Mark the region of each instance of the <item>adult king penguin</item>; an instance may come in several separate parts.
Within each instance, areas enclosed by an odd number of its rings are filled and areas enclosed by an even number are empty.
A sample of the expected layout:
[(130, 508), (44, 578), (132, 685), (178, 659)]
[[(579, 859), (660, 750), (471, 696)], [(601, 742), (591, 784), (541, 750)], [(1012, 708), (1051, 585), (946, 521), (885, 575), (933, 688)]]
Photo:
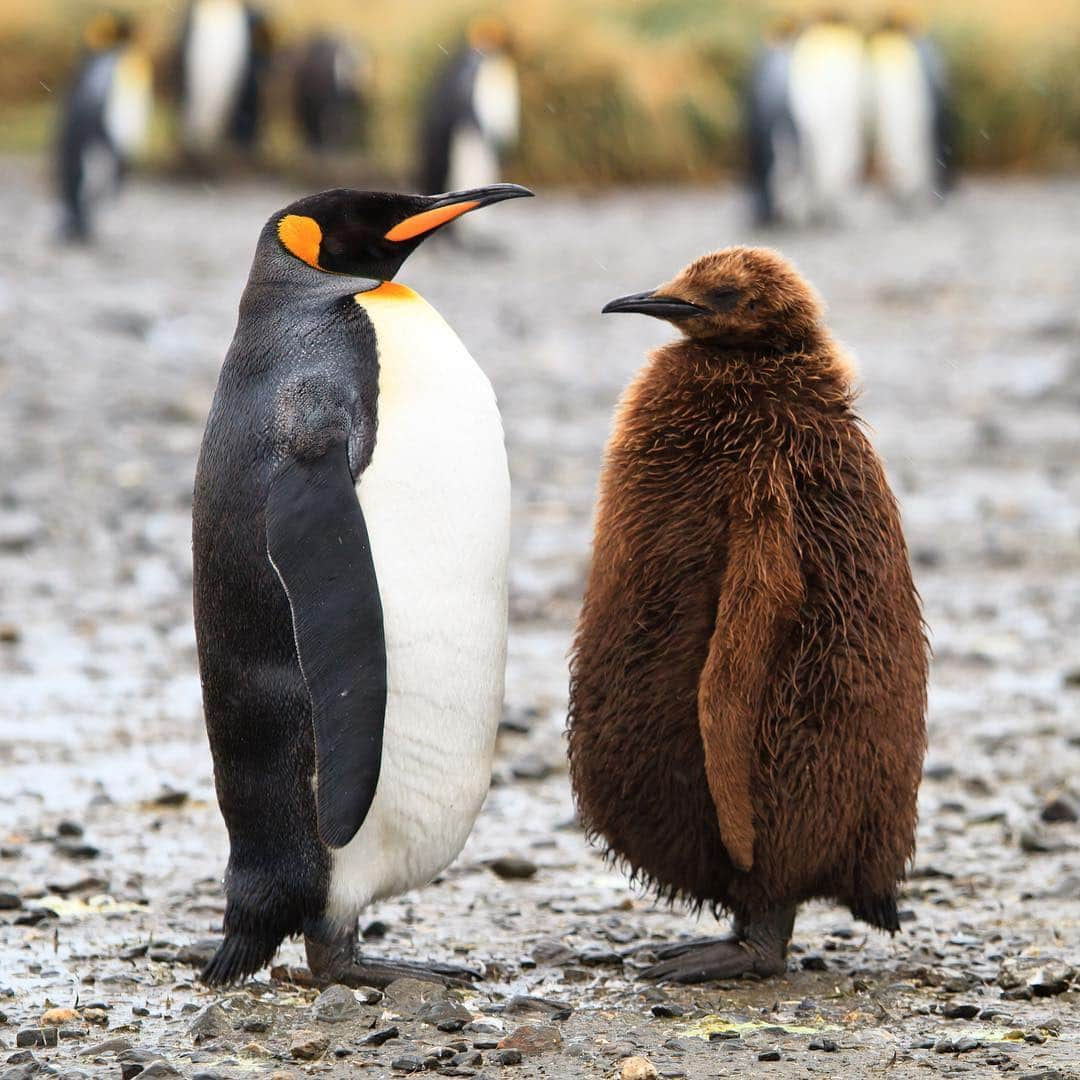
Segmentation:
[(702, 257), (658, 290), (612, 300), (605, 311), (643, 313), (672, 322), (684, 337), (657, 350), (623, 397), (603, 467), (592, 565), (572, 654), (569, 738), (571, 774), (582, 820), (613, 856), (662, 895), (734, 914), (733, 938), (670, 948), (645, 975), (685, 982), (781, 973), (798, 904), (819, 896), (846, 904), (855, 916), (887, 931), (899, 930), (896, 897), (915, 839), (916, 799), (925, 748), (927, 647), (898, 512), (881, 464), (855, 416), (848, 361), (828, 332), (817, 297), (787, 262), (764, 249), (732, 248)]
[(748, 169), (755, 221), (760, 226), (801, 218), (805, 211), (800, 172), (798, 136), (790, 106), (790, 73), (792, 48), (796, 33), (795, 22), (788, 18), (780, 20), (769, 30), (752, 66), (746, 89), (745, 120), (748, 144)]
[(809, 215), (819, 222), (834, 222), (844, 218), (862, 180), (865, 166), (866, 56), (862, 35), (840, 16), (829, 14), (808, 26), (797, 38), (792, 51), (790, 71), (790, 105), (798, 136), (800, 160), (808, 191)]
[(307, 147), (316, 154), (338, 150), (356, 141), (364, 141), (369, 110), (370, 60), (345, 39), (329, 34), (320, 34), (307, 41), (296, 67), (293, 90), (294, 113)]
[(504, 155), (517, 141), (520, 107), (517, 75), (506, 25), (495, 19), (479, 19), (471, 25), (466, 44), (448, 61), (431, 87), (423, 112), (420, 150), (422, 191), (433, 192), (453, 188), (468, 188), (492, 183), (500, 173)]
[(417, 293), (391, 280), (420, 241), (464, 212), (532, 193), (513, 184), (429, 197), (332, 189), (303, 199), (274, 214), (263, 228), (208, 420), (196, 476), (193, 513), (194, 607), (205, 712), (219, 800), (230, 837), (223, 943), (202, 974), (208, 984), (232, 983), (267, 963), (285, 936), (303, 933), (312, 974), (319, 980), (378, 986), (404, 974), (439, 977), (428, 967), (358, 961), (354, 953), (357, 914), (369, 903), (430, 881), (461, 850), (485, 796), (503, 693), (506, 633), (509, 484), (500, 418), (491, 386), (453, 331)]
[(895, 13), (870, 38), (868, 50), (872, 92), (873, 124), (877, 164), (887, 189), (900, 206), (910, 209), (940, 201), (951, 185), (951, 107), (945, 63), (940, 51), (929, 38), (915, 35), (911, 23)]
[(63, 236), (73, 240), (87, 240), (90, 231), (89, 216), (92, 203), (120, 183), (133, 157), (141, 151), (145, 143), (152, 103), (152, 74), (149, 59), (135, 44), (133, 23), (123, 16), (106, 12), (91, 22), (85, 34), (87, 53), (63, 107), (56, 158), (58, 188), (64, 208)]
[(256, 8), (239, 0), (192, 0), (187, 11), (179, 48), (181, 118), (184, 149), (192, 160), (206, 164), (227, 138), (243, 150), (251, 149), (257, 135), (260, 116), (261, 83), (269, 60), (271, 43), (269, 26), (263, 14)]

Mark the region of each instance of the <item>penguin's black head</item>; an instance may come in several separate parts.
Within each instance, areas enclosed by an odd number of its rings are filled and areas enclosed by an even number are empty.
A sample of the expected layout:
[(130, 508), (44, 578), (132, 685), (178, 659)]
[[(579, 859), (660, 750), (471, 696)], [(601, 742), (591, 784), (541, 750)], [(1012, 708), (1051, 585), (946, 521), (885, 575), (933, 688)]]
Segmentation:
[(606, 304), (604, 312), (638, 312), (671, 321), (686, 337), (722, 344), (748, 344), (787, 349), (814, 336), (822, 326), (823, 308), (814, 290), (784, 257), (767, 248), (731, 247), (699, 257), (668, 282), (651, 291), (621, 297)]
[(270, 221), (276, 241), (290, 255), (320, 271), (385, 280), (392, 279), (408, 256), (427, 236), (464, 213), (504, 200), (533, 195), (528, 189), (514, 184), (500, 184), (487, 187), (430, 196), (334, 189), (300, 199), (273, 216)]

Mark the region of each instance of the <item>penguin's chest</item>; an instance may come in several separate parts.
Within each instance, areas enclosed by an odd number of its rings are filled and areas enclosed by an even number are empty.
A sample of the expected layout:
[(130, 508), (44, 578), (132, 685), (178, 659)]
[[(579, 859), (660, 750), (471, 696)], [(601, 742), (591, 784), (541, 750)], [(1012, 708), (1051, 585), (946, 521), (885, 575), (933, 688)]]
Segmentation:
[(374, 325), (379, 355), (378, 424), (374, 454), (356, 487), (369, 535), (383, 612), (388, 674), (388, 696), (379, 782), (369, 814), (353, 841), (334, 855), (329, 908), (347, 914), (374, 900), (430, 881), (462, 848), (487, 792), (496, 731), (502, 708), (507, 616), (506, 574), (509, 542), (509, 483), (501, 423), (491, 386), (451, 329), (426, 302), (402, 286), (386, 285), (358, 298)]

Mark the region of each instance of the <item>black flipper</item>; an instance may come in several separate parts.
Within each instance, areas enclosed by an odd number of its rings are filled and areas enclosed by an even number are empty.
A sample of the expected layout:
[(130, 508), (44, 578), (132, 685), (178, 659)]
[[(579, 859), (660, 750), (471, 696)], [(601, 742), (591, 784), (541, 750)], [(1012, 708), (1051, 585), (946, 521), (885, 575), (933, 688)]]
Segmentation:
[(334, 441), (324, 454), (302, 460), (290, 456), (279, 468), (271, 481), (266, 510), (267, 553), (288, 595), (299, 662), (311, 701), (317, 760), (317, 813), (320, 839), (334, 849), (348, 844), (363, 823), (374, 797), (379, 776), (387, 690), (386, 653), (381, 602), (365, 521), (356, 496), (344, 443)]

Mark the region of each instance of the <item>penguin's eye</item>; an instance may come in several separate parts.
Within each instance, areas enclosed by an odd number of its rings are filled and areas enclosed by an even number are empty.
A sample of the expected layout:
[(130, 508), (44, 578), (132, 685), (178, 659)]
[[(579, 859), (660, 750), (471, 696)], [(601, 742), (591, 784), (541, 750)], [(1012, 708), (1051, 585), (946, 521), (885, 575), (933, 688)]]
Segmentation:
[(711, 291), (708, 295), (708, 306), (717, 313), (724, 313), (732, 311), (738, 304), (742, 296), (742, 291), (735, 287), (728, 286)]

